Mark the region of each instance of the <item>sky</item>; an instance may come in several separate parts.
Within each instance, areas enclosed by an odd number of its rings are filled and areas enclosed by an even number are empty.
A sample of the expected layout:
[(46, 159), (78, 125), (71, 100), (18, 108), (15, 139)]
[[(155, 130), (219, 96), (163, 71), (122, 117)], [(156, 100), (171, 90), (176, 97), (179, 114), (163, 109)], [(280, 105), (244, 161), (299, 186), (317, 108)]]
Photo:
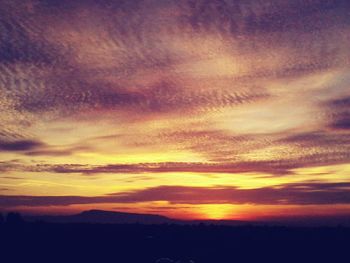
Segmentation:
[(180, 219), (225, 219), (256, 220), (281, 218), (350, 216), (350, 2), (346, 0), (102, 0), (0, 0), (0, 210), (37, 214), (69, 214), (91, 209), (158, 214)]

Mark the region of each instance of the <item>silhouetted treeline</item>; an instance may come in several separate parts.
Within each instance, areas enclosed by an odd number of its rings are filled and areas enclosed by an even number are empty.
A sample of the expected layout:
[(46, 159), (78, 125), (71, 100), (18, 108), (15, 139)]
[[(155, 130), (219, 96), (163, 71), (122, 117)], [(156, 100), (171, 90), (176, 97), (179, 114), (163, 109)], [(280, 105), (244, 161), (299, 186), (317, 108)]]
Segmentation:
[(349, 257), (350, 229), (341, 227), (335, 228), (300, 228), (247, 226), (243, 227), (218, 226), (210, 225), (150, 225), (132, 224), (122, 225), (100, 224), (73, 224), (33, 223), (23, 223), (18, 214), (9, 214), (6, 218), (6, 223), (0, 226), (1, 257), (11, 256), (12, 261), (1, 261), (5, 262), (22, 262), (20, 257), (25, 257), (26, 262), (107, 262), (136, 263), (175, 262), (213, 263), (236, 262), (315, 262), (320, 259), (330, 262), (348, 262)]

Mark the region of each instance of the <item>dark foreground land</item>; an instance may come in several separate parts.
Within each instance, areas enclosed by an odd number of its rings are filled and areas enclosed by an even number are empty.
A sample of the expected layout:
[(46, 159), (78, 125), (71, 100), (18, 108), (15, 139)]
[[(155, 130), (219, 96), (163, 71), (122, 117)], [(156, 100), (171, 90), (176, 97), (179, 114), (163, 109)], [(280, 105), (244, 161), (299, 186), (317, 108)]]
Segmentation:
[[(337, 227), (331, 228), (295, 228), (260, 226), (241, 226), (237, 227), (227, 226), (201, 225), (174, 225), (170, 224), (156, 225), (126, 224), (92, 224), (26, 223), (16, 224), (0, 224), (1, 262), (7, 263), (14, 262), (111, 262), (131, 263), (176, 262), (214, 263), (235, 262), (321, 262), (350, 262), (350, 228)], [(173, 261), (165, 261), (166, 258)]]

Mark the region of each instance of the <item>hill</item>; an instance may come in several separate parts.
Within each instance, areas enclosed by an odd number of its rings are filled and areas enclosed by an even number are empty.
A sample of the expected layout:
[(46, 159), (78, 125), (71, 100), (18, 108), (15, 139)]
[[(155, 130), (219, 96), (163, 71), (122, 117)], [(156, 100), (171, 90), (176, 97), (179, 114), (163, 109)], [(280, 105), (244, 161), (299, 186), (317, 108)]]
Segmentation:
[(89, 210), (78, 214), (72, 215), (62, 215), (52, 216), (48, 215), (40, 216), (24, 216), (25, 220), (30, 222), (39, 221), (54, 223), (92, 223), (115, 224), (137, 224), (135, 223), (144, 224), (157, 224), (170, 223), (174, 221), (164, 216), (147, 214), (141, 214), (120, 212), (97, 210)]

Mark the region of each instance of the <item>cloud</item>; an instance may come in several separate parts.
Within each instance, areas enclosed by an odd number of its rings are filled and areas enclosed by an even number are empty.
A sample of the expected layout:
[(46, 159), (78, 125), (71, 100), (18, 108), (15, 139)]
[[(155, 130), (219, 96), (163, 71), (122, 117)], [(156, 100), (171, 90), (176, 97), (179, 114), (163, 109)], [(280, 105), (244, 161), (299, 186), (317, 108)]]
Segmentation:
[[(0, 3), (0, 152), (1, 156), (19, 155), (24, 162), (12, 163), (0, 162), (0, 172), (19, 172), (48, 173), (85, 175), (134, 174), (195, 173), (263, 173), (268, 178), (293, 174), (295, 169), (350, 163), (350, 96), (349, 92), (350, 38), (349, 0), (248, 1), (244, 0), (228, 1), (153, 0), (91, 1), (33, 1), (7, 0)], [(217, 201), (233, 201), (231, 194), (240, 202), (251, 202), (258, 194), (267, 196), (266, 203), (286, 198), (280, 190), (269, 188), (260, 190), (185, 188), (178, 187), (173, 189), (178, 195), (170, 198), (186, 198), (185, 190), (201, 195), (201, 191)], [(283, 190), (296, 198), (290, 201), (303, 204), (302, 194), (316, 202), (327, 195), (335, 201), (330, 189), (320, 189), (303, 193), (294, 186), (286, 185)], [(73, 197), (48, 197), (48, 201), (33, 197), (36, 202), (68, 203), (119, 200), (116, 196), (89, 198)], [(167, 188), (150, 188), (154, 196)], [(14, 197), (8, 201), (16, 203), (19, 199)], [(149, 194), (140, 192), (135, 198)], [(316, 192), (322, 192), (322, 196), (317, 199)]]
[(289, 170), (297, 167), (291, 163), (286, 163), (276, 161), (272, 162), (253, 162), (231, 163), (185, 163), (177, 162), (155, 163), (124, 164), (92, 165), (70, 164), (55, 165), (42, 164), (27, 166), (16, 167), (24, 171), (41, 172), (50, 172), (67, 174), (78, 173), (86, 175), (103, 174), (113, 174), (117, 173), (124, 174), (152, 173), (150, 174), (161, 173), (185, 172), (200, 173), (232, 173), (230, 174), (241, 173), (258, 172), (270, 174), (277, 176), (293, 173)]
[(341, 108), (345, 109), (350, 107), (350, 97), (344, 97), (346, 98), (341, 98), (333, 100), (329, 103), (329, 104), (334, 107)]
[[(127, 164), (123, 163), (117, 163), (101, 165), (79, 164), (53, 164), (45, 163), (32, 165), (24, 164), (13, 165), (9, 168), (22, 171), (59, 173), (64, 174), (102, 175), (113, 174), (138, 174), (177, 173), (208, 173), (212, 174), (217, 173), (233, 174), (246, 173), (259, 173), (268, 176), (283, 176), (293, 174), (295, 169), (302, 168), (315, 167), (328, 165), (345, 164), (350, 161), (349, 146), (349, 136), (343, 135), (338, 137), (320, 133), (312, 133), (308, 134), (303, 134), (287, 137), (283, 141), (292, 147), (297, 144), (301, 151), (296, 154), (292, 153), (288, 156), (270, 159), (263, 156), (256, 160), (242, 160), (238, 159), (234, 160), (226, 159), (214, 162), (151, 162)], [(52, 150), (39, 150), (36, 152), (28, 152), (24, 155), (33, 156), (37, 155), (46, 156), (63, 156), (73, 153), (68, 150)], [(0, 168), (9, 169), (6, 164), (0, 164)], [(335, 144), (340, 146), (334, 147)], [(265, 151), (263, 147), (261, 151)]]
[(70, 145), (62, 146), (58, 146), (46, 145), (46, 147), (42, 147), (42, 148), (30, 151), (25, 152), (25, 155), (30, 156), (49, 156), (54, 157), (65, 156), (69, 156), (79, 152), (90, 150), (90, 148), (86, 146)]
[[(81, 151), (85, 151), (90, 148), (86, 146), (73, 145), (59, 146), (49, 145), (39, 140), (35, 140), (23, 139), (25, 140), (9, 141), (0, 141), (0, 152), (15, 152), (27, 156), (48, 156), (55, 157), (64, 156), (68, 156)], [(0, 167), (5, 169), (6, 166), (14, 168), (17, 164), (19, 169), (23, 165), (19, 162), (15, 162), (7, 163), (0, 162)]]
[(42, 142), (33, 140), (22, 140), (18, 141), (14, 141), (10, 142), (4, 141), (0, 141), (0, 151), (24, 151), (33, 150), (43, 146), (44, 145)]
[[(39, 140), (32, 140), (24, 139), (26, 140), (8, 141), (0, 141), (0, 152), (14, 152), (19, 153), (23, 155), (30, 156), (53, 156), (51, 157), (60, 156), (68, 156), (80, 151), (88, 149), (86, 146), (59, 146), (61, 147), (49, 145)], [(0, 167), (5, 169), (6, 166), (14, 168), (18, 164), (15, 162), (10, 163), (12, 164), (0, 163)], [(22, 166), (19, 164), (18, 168)]]
[(3, 176), (1, 177), (0, 178), (12, 180), (22, 180), (26, 178), (21, 177), (6, 176)]
[(339, 98), (328, 101), (327, 104), (328, 107), (330, 112), (330, 123), (329, 127), (335, 130), (346, 130), (350, 129), (350, 97), (341, 97), (343, 98)]
[(290, 205), (307, 205), (346, 204), (350, 204), (350, 183), (346, 182), (330, 183), (321, 183), (314, 182), (310, 183), (305, 183), (278, 185), (279, 186), (253, 189), (241, 189), (234, 187), (221, 186), (213, 187), (197, 187), (175, 186), (161, 186), (148, 188), (141, 190), (126, 192), (114, 193), (107, 195), (90, 197), (76, 196), (0, 196), (0, 207), (31, 206), (64, 206), (77, 204), (116, 203), (131, 203), (161, 201), (166, 201), (173, 204), (239, 204)]
[(349, 130), (350, 128), (350, 111), (349, 113), (341, 114), (342, 115), (338, 117), (335, 122), (332, 123), (331, 127), (336, 129), (340, 129)]
[[(3, 48), (1, 55), (9, 64), (3, 64), (2, 79), (7, 83), (9, 99), (14, 99), (15, 110), (23, 113), (40, 113), (64, 115), (90, 109), (101, 110), (115, 109), (149, 114), (155, 112), (211, 110), (223, 107), (234, 106), (269, 97), (269, 93), (261, 88), (252, 89), (248, 87), (257, 84), (248, 82), (247, 87), (238, 84), (237, 79), (276, 75), (304, 74), (334, 66), (345, 41), (332, 42), (333, 34), (326, 38), (315, 39), (313, 32), (317, 29), (321, 35), (338, 30), (336, 26), (349, 24), (346, 11), (347, 4), (340, 2), (327, 4), (316, 1), (309, 3), (278, 3), (269, 1), (265, 4), (249, 2), (204, 1), (194, 4), (190, 1), (169, 1), (163, 4), (134, 1), (130, 3), (80, 2), (73, 4), (58, 4), (51, 1), (40, 2), (28, 1), (27, 5), (6, 2), (2, 4), (6, 19), (1, 23), (5, 32), (0, 42)], [(199, 88), (193, 90), (192, 81), (199, 83)], [(297, 45), (298, 38), (303, 39), (304, 47)], [(276, 61), (271, 62), (272, 52), (276, 54)], [(247, 45), (241, 50), (235, 49), (243, 43)], [(209, 87), (213, 84), (220, 86), (214, 89)], [(255, 58), (260, 56), (261, 66)], [(280, 52), (281, 47), (288, 52)], [(250, 62), (245, 67), (244, 60)], [(221, 38), (211, 37), (219, 34)], [(250, 41), (242, 42), (246, 37)], [(13, 11), (14, 4), (17, 11)]]
[[(0, 161), (0, 171), (1, 173), (2, 171), (3, 175), (7, 175), (4, 173), (8, 172), (21, 169), (23, 168), (23, 165), (20, 160), (14, 159), (12, 160)], [(1, 178), (5, 178), (8, 176), (5, 176)]]
[(212, 204), (217, 203), (248, 204), (296, 204), (300, 205), (317, 204), (346, 204), (350, 202), (350, 196), (349, 194), (350, 184), (346, 182), (342, 183), (311, 183), (289, 184), (271, 187), (252, 189), (240, 189), (233, 187), (211, 187), (207, 188), (201, 187), (163, 186), (127, 193), (118, 193), (112, 196), (118, 197), (125, 202), (167, 201), (171, 203), (182, 204)]

